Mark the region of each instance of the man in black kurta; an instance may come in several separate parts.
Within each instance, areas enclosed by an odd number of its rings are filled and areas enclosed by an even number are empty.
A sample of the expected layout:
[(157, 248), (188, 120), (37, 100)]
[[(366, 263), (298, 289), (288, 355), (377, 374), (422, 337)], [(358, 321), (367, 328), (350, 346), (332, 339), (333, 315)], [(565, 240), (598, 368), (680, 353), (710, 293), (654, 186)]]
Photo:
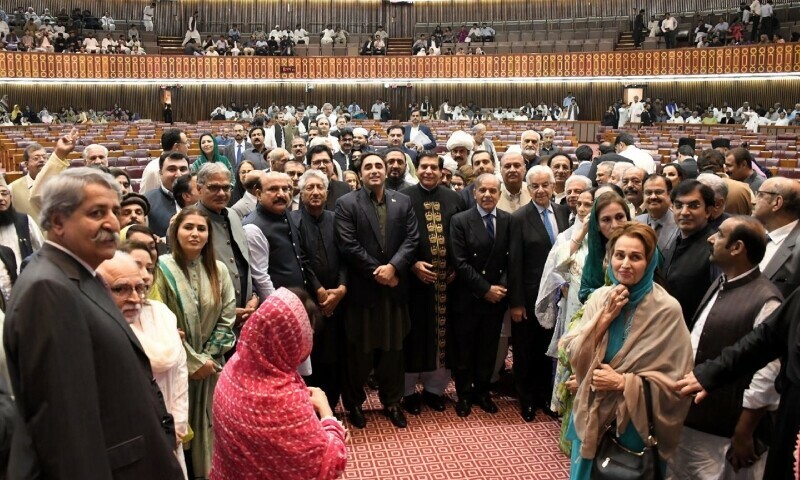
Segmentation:
[(711, 264), (708, 239), (715, 231), (708, 223), (711, 209), (714, 203), (714, 193), (711, 188), (695, 180), (686, 180), (673, 189), (671, 196), (675, 218), (680, 233), (672, 245), (668, 247), (664, 255), (663, 275), (666, 279), (666, 290), (680, 302), (684, 319), (688, 323), (693, 317), (705, 293), (714, 281), (721, 273), (719, 269)]
[(791, 479), (793, 474), (793, 453), (800, 424), (800, 360), (800, 290), (795, 290), (778, 309), (756, 328), (733, 345), (723, 349), (720, 355), (695, 367), (693, 371), (677, 383), (677, 388), (685, 395), (699, 392), (695, 400), (699, 403), (708, 396), (708, 391), (716, 390), (741, 378), (749, 377), (775, 359), (781, 358), (781, 369), (775, 385), (781, 396), (763, 479)]
[[(450, 372), (446, 365), (446, 327), (449, 310), (448, 287), (454, 278), (454, 270), (448, 261), (450, 219), (465, 208), (463, 201), (457, 193), (441, 184), (443, 159), (432, 153), (422, 153), (417, 171), (420, 184), (405, 188), (400, 192), (409, 196), (418, 222), (419, 244), (416, 253), (416, 262), (412, 265), (409, 286), (409, 309), (411, 329), (404, 343), (405, 371), (405, 388), (403, 406), (409, 413), (419, 414), (421, 399), (434, 410), (442, 411), (446, 408), (442, 395), (450, 379)], [(421, 397), (416, 391), (417, 382), (421, 377), (424, 389)]]
[(379, 397), (385, 413), (396, 427), (406, 427), (406, 420), (399, 404), (404, 390), (403, 341), (409, 330), (408, 301), (407, 293), (409, 269), (414, 260), (419, 236), (416, 218), (410, 200), (405, 194), (385, 189), (386, 165), (380, 154), (369, 152), (362, 157), (361, 170), (364, 187), (341, 197), (336, 204), (336, 233), (342, 256), (348, 267), (348, 288), (355, 293), (348, 300), (345, 327), (347, 350), (343, 400), (351, 424), (359, 429), (367, 425), (361, 407), (366, 397), (363, 387), (372, 369), (379, 387)]
[(312, 373), (306, 380), (307, 385), (321, 388), (325, 393), (332, 410), (334, 410), (341, 392), (342, 370), (344, 366), (343, 357), (343, 307), (342, 300), (346, 293), (346, 268), (341, 258), (335, 236), (335, 218), (334, 213), (325, 209), (327, 198), (328, 179), (323, 173), (316, 170), (308, 170), (299, 180), (301, 208), (290, 213), (290, 217), (300, 233), (300, 243), (302, 251), (317, 279), (325, 290), (324, 299), (319, 304), (324, 317), (315, 327), (313, 347), (311, 355)]

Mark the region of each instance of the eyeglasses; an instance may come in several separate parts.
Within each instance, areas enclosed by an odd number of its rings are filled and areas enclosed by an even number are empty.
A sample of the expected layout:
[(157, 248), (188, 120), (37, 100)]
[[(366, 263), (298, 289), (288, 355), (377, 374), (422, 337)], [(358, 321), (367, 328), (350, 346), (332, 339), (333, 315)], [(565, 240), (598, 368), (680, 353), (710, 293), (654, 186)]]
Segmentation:
[(140, 298), (144, 298), (147, 293), (147, 286), (144, 284), (131, 285), (129, 284), (122, 284), (109, 287), (113, 295), (119, 298), (129, 298), (135, 290), (135, 292)]
[(685, 203), (677, 201), (673, 205), (675, 210), (680, 211), (685, 207), (687, 207), (691, 210), (696, 210), (702, 208), (703, 204), (699, 201), (695, 201), (683, 204)]
[(774, 195), (778, 196), (782, 195), (778, 192), (768, 191), (759, 190), (756, 194), (756, 196), (769, 195)]
[(211, 193), (216, 193), (223, 192), (227, 193), (231, 191), (232, 187), (233, 186), (229, 184), (223, 185), (209, 184), (205, 186)]

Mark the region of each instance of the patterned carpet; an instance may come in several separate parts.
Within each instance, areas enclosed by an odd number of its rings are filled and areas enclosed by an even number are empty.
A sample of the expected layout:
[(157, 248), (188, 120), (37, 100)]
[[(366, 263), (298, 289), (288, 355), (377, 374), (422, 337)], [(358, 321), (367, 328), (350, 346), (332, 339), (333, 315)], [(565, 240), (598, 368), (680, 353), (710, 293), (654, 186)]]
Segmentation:
[(408, 415), (407, 429), (396, 429), (383, 414), (375, 391), (368, 391), (368, 399), (364, 409), (368, 424), (364, 430), (355, 429), (344, 423), (350, 432), (348, 467), (344, 479), (412, 480), (435, 480), (456, 479), (479, 480), (561, 480), (569, 477), (569, 460), (557, 447), (560, 423), (540, 413), (532, 424), (525, 423), (519, 414), (516, 399), (507, 396), (493, 395), (500, 412), (490, 415), (473, 406), (472, 414), (463, 420), (456, 415), (453, 400), (455, 396), (452, 384), (445, 394), (450, 398), (445, 413), (435, 412), (424, 406), (420, 416)]

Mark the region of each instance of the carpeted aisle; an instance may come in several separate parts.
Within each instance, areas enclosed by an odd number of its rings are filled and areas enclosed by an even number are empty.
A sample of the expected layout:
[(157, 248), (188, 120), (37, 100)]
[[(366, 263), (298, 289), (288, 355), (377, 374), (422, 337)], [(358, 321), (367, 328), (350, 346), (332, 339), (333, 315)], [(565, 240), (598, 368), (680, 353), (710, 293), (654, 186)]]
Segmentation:
[(452, 384), (446, 393), (450, 398), (445, 413), (434, 412), (423, 405), (422, 415), (416, 416), (407, 414), (409, 428), (397, 429), (383, 416), (376, 392), (371, 391), (364, 409), (368, 424), (364, 430), (353, 429), (345, 422), (351, 437), (348, 453), (347, 479), (416, 480), (464, 479), (469, 480), (562, 480), (569, 477), (569, 460), (557, 447), (560, 423), (540, 413), (532, 424), (525, 423), (518, 413), (516, 400), (510, 397), (492, 396), (500, 411), (495, 415), (488, 414), (475, 407), (469, 417), (462, 419), (456, 415), (453, 402), (454, 394)]

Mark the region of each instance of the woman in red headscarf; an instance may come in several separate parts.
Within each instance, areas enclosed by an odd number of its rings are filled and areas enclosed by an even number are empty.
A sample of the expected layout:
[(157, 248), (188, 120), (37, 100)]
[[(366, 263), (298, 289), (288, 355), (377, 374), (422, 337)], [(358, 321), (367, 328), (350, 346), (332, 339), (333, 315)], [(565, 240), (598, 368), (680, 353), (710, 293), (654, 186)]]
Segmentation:
[(311, 352), (313, 332), (309, 317), (316, 317), (314, 303), (307, 297), (303, 300), (290, 290), (280, 288), (266, 300), (244, 325), (236, 352), (224, 369), (216, 386), (213, 410), (215, 438), (211, 480), (242, 479), (279, 479), (283, 480), (332, 479), (342, 476), (346, 463), (345, 429), (335, 418), (322, 390), (307, 387), (296, 369)]

